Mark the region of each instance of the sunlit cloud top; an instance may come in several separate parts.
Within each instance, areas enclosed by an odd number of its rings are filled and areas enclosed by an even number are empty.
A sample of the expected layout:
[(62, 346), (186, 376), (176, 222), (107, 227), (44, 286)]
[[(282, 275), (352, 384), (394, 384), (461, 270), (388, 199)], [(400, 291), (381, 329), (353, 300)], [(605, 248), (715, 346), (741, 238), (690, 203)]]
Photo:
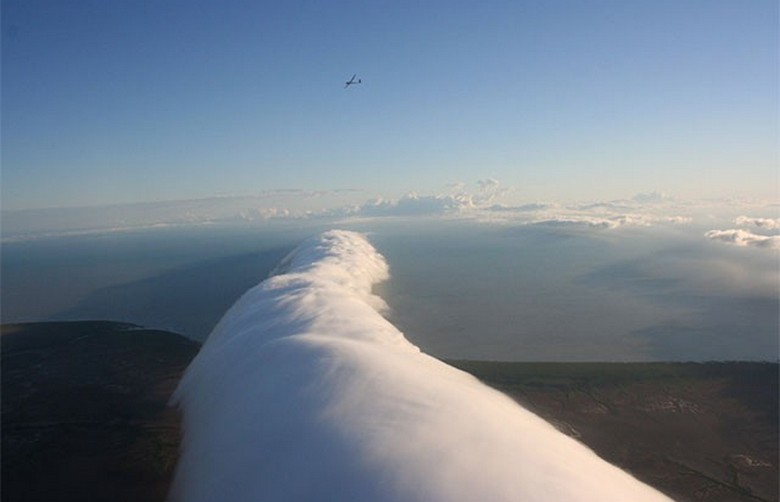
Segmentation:
[(373, 285), (389, 276), (384, 260), (360, 234), (332, 230), (304, 243), (284, 261), (275, 275), (246, 293), (225, 315), (185, 374), (174, 398), (184, 409), (183, 451), (173, 489), (173, 499), (192, 502), (226, 498), (236, 502), (263, 500), (358, 500), (410, 502), (501, 501), (664, 501), (669, 499), (606, 462), (581, 444), (469, 375), (422, 353), (375, 309), (383, 303), (370, 292)]

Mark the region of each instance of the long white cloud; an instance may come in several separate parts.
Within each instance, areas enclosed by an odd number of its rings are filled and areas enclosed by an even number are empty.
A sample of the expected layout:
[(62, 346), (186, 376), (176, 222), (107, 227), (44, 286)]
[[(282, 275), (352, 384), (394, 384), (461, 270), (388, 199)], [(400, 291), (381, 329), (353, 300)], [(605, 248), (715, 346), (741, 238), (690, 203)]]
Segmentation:
[(388, 278), (388, 265), (361, 234), (332, 230), (303, 244), (280, 265), (279, 273), (247, 292), (224, 316), (188, 370), (173, 399), (184, 408), (184, 443), (172, 494), (173, 499), (192, 502), (226, 500), (234, 502), (265, 500), (326, 501), (342, 500), (381, 501), (659, 501), (669, 499), (594, 455), (590, 450), (469, 375), (422, 353), (377, 311), (384, 303), (370, 292), (374, 284)]
[(757, 247), (769, 249), (780, 249), (780, 235), (762, 235), (754, 233), (748, 230), (740, 229), (728, 229), (726, 230), (712, 230), (707, 232), (705, 236), (710, 239), (728, 243), (742, 247)]

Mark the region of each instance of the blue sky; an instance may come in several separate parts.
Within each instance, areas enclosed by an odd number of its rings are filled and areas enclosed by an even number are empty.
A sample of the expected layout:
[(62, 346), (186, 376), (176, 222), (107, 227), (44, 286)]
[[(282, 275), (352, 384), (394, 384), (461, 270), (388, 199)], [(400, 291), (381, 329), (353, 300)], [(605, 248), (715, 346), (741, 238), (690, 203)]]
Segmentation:
[[(2, 5), (2, 183), (4, 209), (68, 206), (251, 194), (282, 188), (316, 189), (356, 188), (369, 197), (445, 191), (447, 184), (493, 177), (514, 188), (513, 196), (521, 200), (611, 198), (655, 189), (681, 196), (777, 196), (778, 80), (778, 6), (774, 0), (694, 1), (329, 2), (61, 1), (5, 0)], [(356, 71), (364, 82), (345, 90), (342, 83)]]

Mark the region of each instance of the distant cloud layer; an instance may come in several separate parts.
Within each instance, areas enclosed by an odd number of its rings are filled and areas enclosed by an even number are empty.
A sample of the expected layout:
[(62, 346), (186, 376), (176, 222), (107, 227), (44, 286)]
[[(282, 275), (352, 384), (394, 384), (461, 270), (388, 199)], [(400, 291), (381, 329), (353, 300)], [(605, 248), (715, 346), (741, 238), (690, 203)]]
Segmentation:
[(306, 242), (281, 263), (277, 274), (246, 293), (224, 316), (188, 370), (174, 397), (184, 409), (184, 444), (172, 495), (182, 501), (342, 500), (415, 502), (499, 501), (660, 501), (669, 499), (596, 456), (590, 450), (469, 375), (424, 354), (378, 313), (384, 303), (370, 292), (373, 285), (389, 277), (386, 263), (361, 234), (332, 230)]
[(736, 219), (736, 224), (739, 226), (754, 226), (760, 228), (773, 230), (780, 229), (780, 218), (759, 218), (753, 217), (741, 216)]
[(469, 193), (464, 182), (450, 185), (458, 193), (442, 195), (421, 195), (411, 193), (395, 200), (376, 200), (344, 210), (335, 210), (334, 215), (365, 217), (391, 217), (434, 216), (476, 219), (484, 222), (543, 225), (574, 228), (613, 229), (624, 226), (650, 226), (658, 224), (671, 224), (690, 223), (692, 217), (660, 213), (658, 208), (675, 200), (670, 196), (657, 193), (640, 194), (629, 200), (611, 201), (564, 205), (552, 203), (534, 202), (517, 205), (508, 205), (497, 202), (513, 190), (503, 186), (495, 179), (477, 180), (477, 191)]
[[(681, 201), (666, 194), (657, 192), (641, 193), (627, 199), (563, 204), (549, 201), (529, 201), (513, 204), (505, 202), (518, 189), (503, 186), (497, 179), (487, 178), (478, 181), (469, 188), (465, 183), (448, 184), (448, 193), (434, 194), (409, 193), (398, 198), (378, 198), (367, 201), (360, 190), (346, 189), (316, 191), (292, 189), (266, 191), (253, 196), (212, 198), (85, 208), (70, 208), (12, 211), (3, 212), (2, 242), (50, 236), (122, 231), (161, 227), (226, 224), (250, 224), (280, 221), (309, 221), (325, 226), (358, 220), (400, 218), (420, 218), (476, 221), (484, 224), (549, 226), (559, 231), (608, 231), (625, 228), (707, 224), (712, 231), (705, 234), (707, 238), (744, 246), (753, 246), (773, 249), (777, 247), (775, 235), (780, 229), (780, 219), (761, 216), (744, 216), (746, 210), (758, 215), (777, 213), (769, 204), (744, 201)], [(724, 230), (727, 221), (736, 223), (736, 230)], [(704, 238), (706, 229), (698, 228), (695, 234)]]
[(727, 230), (714, 230), (710, 231), (705, 234), (707, 238), (732, 244), (743, 247), (754, 247), (772, 249), (780, 249), (780, 236), (774, 235), (769, 236), (756, 234), (744, 229), (729, 229)]
[(452, 195), (420, 196), (412, 192), (396, 200), (380, 200), (370, 201), (355, 209), (353, 214), (367, 217), (380, 216), (420, 216), (437, 215), (460, 211), (465, 208), (475, 207), (471, 196), (464, 194)]
[(738, 216), (735, 221), (736, 225), (740, 227), (747, 227), (757, 229), (755, 230), (742, 228), (721, 230), (711, 230), (705, 234), (707, 238), (731, 244), (742, 247), (753, 247), (769, 249), (780, 249), (780, 235), (777, 234), (780, 229), (780, 219), (758, 217)]
[(634, 195), (632, 199), (633, 201), (647, 204), (662, 203), (673, 200), (673, 197), (667, 194), (660, 192), (650, 192), (648, 193), (642, 193)]

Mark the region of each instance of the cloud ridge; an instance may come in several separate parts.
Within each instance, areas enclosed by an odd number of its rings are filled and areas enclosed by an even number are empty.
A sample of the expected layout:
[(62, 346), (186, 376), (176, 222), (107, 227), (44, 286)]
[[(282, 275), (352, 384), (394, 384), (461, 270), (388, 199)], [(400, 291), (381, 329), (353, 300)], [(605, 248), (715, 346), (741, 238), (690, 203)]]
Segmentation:
[(598, 501), (611, 500), (656, 501), (670, 500), (603, 460), (499, 392), (488, 388), (471, 376), (419, 351), (376, 310), (383, 302), (371, 293), (371, 286), (389, 277), (386, 261), (361, 234), (331, 230), (305, 242), (279, 265), (276, 274), (247, 292), (225, 315), (185, 374), (173, 398), (185, 410), (183, 449), (172, 491), (172, 500), (201, 501), (299, 500), (444, 501), (560, 501)]
[(710, 239), (742, 247), (752, 247), (777, 250), (780, 250), (780, 235), (765, 235), (757, 234), (745, 229), (727, 229), (725, 230), (713, 230), (706, 232), (705, 236)]

